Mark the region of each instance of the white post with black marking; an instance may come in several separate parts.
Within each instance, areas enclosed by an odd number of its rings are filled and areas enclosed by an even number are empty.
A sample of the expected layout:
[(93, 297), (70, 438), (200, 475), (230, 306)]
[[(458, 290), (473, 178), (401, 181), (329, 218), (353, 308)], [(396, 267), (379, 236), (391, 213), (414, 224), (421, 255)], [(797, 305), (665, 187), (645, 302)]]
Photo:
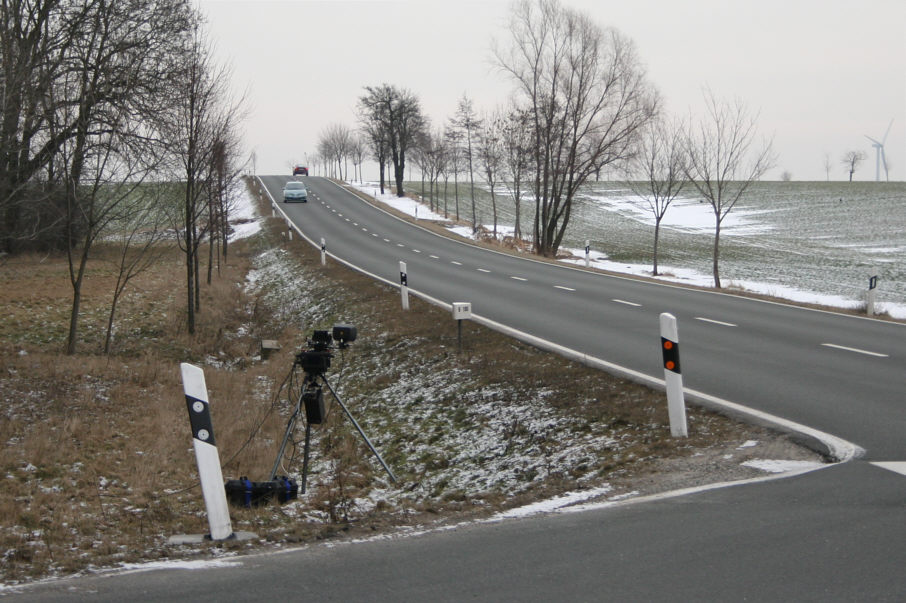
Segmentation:
[(224, 540), (233, 535), (219, 456), (215, 442), (204, 374), (202, 368), (186, 363), (181, 363), (181, 372), (193, 436), (193, 443), (203, 495), (205, 502), (210, 530), (211, 540)]
[(676, 318), (671, 314), (662, 312), (660, 319), (661, 344), (668, 402), (668, 412), (671, 429), (671, 435), (675, 437), (687, 437), (688, 435), (678, 344), (678, 334)]
[(586, 239), (585, 244), (585, 266), (587, 269), (590, 265), (590, 241)]
[(321, 263), (322, 267), (326, 265), (326, 243), (325, 238), (322, 237), (320, 241)]
[(288, 220), (287, 219), (286, 226), (287, 224), (288, 237), (289, 241), (293, 241), (293, 232), (292, 223)]
[(402, 310), (409, 310), (408, 285), (407, 268), (405, 262), (401, 261), (399, 262), (400, 278), (400, 285), (402, 304)]
[(875, 312), (875, 304), (876, 300), (878, 276), (876, 275), (869, 276), (869, 287), (866, 296), (866, 314), (869, 316), (873, 316)]

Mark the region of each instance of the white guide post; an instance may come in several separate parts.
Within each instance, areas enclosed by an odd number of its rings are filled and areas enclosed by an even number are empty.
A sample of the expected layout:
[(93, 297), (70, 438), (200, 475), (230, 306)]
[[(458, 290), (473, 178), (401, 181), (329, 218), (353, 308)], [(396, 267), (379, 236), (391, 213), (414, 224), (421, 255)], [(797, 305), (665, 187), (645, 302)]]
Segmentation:
[(687, 437), (688, 433), (685, 409), (678, 345), (678, 334), (676, 318), (671, 314), (662, 312), (660, 319), (661, 344), (663, 355), (663, 362), (668, 402), (668, 411), (671, 429), (671, 435), (675, 437)]
[(291, 222), (287, 219), (287, 228), (289, 241), (293, 241), (293, 231)]
[(202, 368), (186, 363), (181, 363), (181, 370), (184, 389), (193, 435), (193, 443), (203, 495), (205, 502), (210, 530), (211, 540), (224, 540), (233, 535), (219, 456), (214, 437), (204, 374)]
[(321, 254), (321, 265), (324, 266), (326, 265), (326, 245), (325, 238), (322, 237), (320, 242), (321, 242), (320, 248)]
[(408, 287), (408, 281), (406, 263), (402, 261), (399, 262), (400, 278), (400, 287), (403, 310), (409, 310)]
[(585, 244), (585, 266), (588, 267), (590, 266), (590, 241), (586, 239)]
[(868, 316), (873, 316), (875, 312), (875, 306), (877, 287), (878, 275), (869, 276), (869, 288), (866, 295), (866, 312)]

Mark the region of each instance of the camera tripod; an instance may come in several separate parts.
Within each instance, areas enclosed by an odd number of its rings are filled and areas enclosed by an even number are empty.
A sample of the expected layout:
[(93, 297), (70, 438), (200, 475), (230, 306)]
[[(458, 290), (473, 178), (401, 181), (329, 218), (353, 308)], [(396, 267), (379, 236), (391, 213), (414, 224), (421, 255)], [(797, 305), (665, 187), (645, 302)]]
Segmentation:
[(288, 443), (304, 405), (306, 414), (306, 423), (302, 477), (300, 485), (300, 492), (305, 494), (310, 451), (311, 428), (313, 424), (320, 424), (323, 420), (323, 386), (327, 388), (374, 455), (388, 474), (392, 482), (397, 482), (393, 473), (331, 385), (322, 370), (314, 370), (304, 370), (304, 377), (302, 389), (287, 424), (282, 442), (276, 459), (269, 477), (270, 482), (274, 480)]

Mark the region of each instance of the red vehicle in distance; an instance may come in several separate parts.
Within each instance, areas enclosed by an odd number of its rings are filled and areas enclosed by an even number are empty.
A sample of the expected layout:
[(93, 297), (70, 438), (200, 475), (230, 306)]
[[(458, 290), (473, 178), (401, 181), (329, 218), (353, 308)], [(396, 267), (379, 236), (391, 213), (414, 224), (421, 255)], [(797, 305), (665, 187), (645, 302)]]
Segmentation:
[(309, 176), (308, 168), (306, 166), (296, 165), (293, 169), (293, 176), (301, 175), (304, 176)]

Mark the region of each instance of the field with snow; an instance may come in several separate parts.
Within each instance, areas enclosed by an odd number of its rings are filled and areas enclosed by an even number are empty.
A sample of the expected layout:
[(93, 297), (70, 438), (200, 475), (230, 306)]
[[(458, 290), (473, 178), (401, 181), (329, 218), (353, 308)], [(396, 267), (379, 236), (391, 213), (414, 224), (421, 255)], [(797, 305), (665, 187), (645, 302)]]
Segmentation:
[[(842, 182), (763, 182), (755, 184), (722, 224), (720, 270), (723, 287), (741, 289), (802, 302), (846, 308), (862, 307), (870, 276), (878, 275), (877, 310), (896, 318), (906, 319), (906, 183)], [(589, 183), (576, 200), (562, 248), (572, 251), (583, 264), (585, 241), (590, 241), (591, 257), (597, 267), (618, 272), (650, 275), (654, 227), (654, 217), (628, 187), (614, 182)], [(662, 223), (658, 265), (663, 279), (710, 286), (714, 220), (710, 205), (700, 202), (689, 189), (670, 206)], [(511, 233), (515, 218), (514, 205), (504, 186), (497, 191), (498, 232)], [(493, 229), (492, 211), (488, 189), (476, 190), (477, 220), (488, 230)], [(460, 217), (471, 219), (467, 188), (460, 183)], [(522, 201), (523, 231), (527, 232), (531, 222), (531, 202)], [(409, 182), (409, 192), (421, 193), (420, 182)], [(452, 185), (448, 192), (448, 208), (453, 208)]]

